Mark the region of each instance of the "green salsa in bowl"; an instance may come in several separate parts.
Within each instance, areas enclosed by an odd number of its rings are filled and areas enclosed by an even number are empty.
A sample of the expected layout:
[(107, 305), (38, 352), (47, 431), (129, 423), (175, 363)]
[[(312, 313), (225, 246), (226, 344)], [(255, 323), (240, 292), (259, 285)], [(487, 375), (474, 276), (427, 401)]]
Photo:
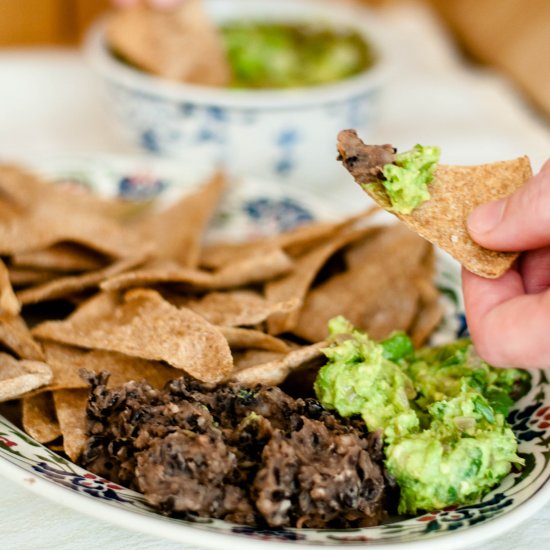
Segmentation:
[(321, 85), (337, 81), (357, 75), (369, 69), (376, 59), (371, 47), (355, 29), (336, 30), (326, 26), (288, 23), (246, 22), (233, 22), (222, 26), (220, 30), (232, 73), (231, 88), (288, 88)]

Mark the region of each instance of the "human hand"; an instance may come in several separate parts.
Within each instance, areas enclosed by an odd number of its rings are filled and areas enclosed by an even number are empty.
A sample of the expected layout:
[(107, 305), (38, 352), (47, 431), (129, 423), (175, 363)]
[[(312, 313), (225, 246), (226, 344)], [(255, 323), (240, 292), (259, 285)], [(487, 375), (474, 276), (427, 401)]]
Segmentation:
[[(147, 0), (147, 3), (152, 7), (160, 9), (168, 9), (173, 8), (179, 5), (183, 0)], [(114, 5), (120, 8), (130, 7), (137, 4), (141, 0), (113, 0)]]
[(466, 314), (473, 342), (480, 356), (492, 365), (503, 367), (550, 368), (550, 159), (537, 175), (532, 178), (520, 189), (507, 198), (480, 206), (468, 217), (468, 231), (475, 241), (486, 248), (502, 251), (523, 251), (515, 266), (498, 279), (485, 279), (463, 269), (462, 275)]

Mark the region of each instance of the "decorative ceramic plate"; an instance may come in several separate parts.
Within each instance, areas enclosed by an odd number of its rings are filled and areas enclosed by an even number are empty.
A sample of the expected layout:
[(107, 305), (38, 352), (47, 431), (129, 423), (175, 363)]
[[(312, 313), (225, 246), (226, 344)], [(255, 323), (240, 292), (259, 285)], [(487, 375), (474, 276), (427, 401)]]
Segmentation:
[[(227, 548), (231, 546), (246, 549), (286, 547), (315, 548), (358, 546), (389, 549), (435, 548), (439, 550), (466, 546), (500, 534), (535, 513), (550, 497), (550, 388), (548, 371), (531, 371), (531, 389), (515, 406), (508, 418), (519, 441), (519, 453), (525, 460), (525, 468), (511, 474), (479, 503), (392, 522), (377, 527), (339, 530), (291, 529), (261, 529), (236, 525), (213, 519), (184, 520), (165, 517), (149, 506), (140, 494), (117, 485), (86, 471), (39, 444), (0, 416), (0, 473), (59, 503), (128, 528), (180, 541), (187, 548)], [(340, 217), (344, 211), (333, 201), (314, 200), (316, 194), (250, 180), (233, 185), (212, 226), (211, 237), (247, 237), (287, 229), (314, 218)], [(51, 160), (37, 165), (38, 169), (61, 184), (127, 198), (142, 199), (160, 195), (168, 200), (184, 188), (192, 188), (200, 173), (182, 175), (185, 168), (163, 161), (133, 161), (110, 157), (95, 156)], [(465, 335), (466, 329), (460, 297), (459, 268), (445, 256), (438, 257), (437, 280), (445, 310), (445, 318), (432, 340), (438, 343)]]

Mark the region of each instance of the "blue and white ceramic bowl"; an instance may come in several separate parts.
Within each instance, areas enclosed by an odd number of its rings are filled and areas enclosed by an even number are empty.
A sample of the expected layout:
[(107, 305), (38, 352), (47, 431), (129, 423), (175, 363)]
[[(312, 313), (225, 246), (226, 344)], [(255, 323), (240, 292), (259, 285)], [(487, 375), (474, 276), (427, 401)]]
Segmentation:
[(376, 58), (374, 66), (357, 76), (332, 84), (285, 90), (245, 90), (225, 89), (172, 82), (136, 70), (115, 59), (106, 46), (104, 21), (99, 23), (91, 30), (84, 49), (93, 67), (106, 84), (108, 98), (114, 109), (115, 116), (130, 139), (150, 152), (166, 156), (221, 165), (235, 176), (253, 176), (299, 183), (308, 182), (319, 184), (335, 180), (342, 169), (334, 162), (336, 134), (341, 128), (355, 127), (367, 138), (374, 128), (379, 95), (389, 65), (387, 41), (372, 13), (364, 10), (316, 0), (207, 0), (206, 4), (212, 18), (218, 22), (233, 20), (260, 20), (294, 22), (318, 22), (335, 27), (355, 29), (372, 45)]

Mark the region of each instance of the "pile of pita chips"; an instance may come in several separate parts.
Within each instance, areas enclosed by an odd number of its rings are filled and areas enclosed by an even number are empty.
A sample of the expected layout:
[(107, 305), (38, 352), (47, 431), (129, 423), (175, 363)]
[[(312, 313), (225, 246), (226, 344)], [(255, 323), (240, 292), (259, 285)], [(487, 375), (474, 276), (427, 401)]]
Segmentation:
[(183, 82), (216, 86), (227, 86), (231, 78), (231, 72), (221, 37), (206, 13), (202, 0), (187, 0), (172, 9), (159, 10), (152, 7), (146, 2), (141, 2), (112, 14), (107, 29), (107, 42), (114, 52), (130, 63), (143, 70), (162, 77)]
[(47, 384), (52, 380), (52, 372), (49, 366), (43, 362), (43, 354), (39, 345), (34, 341), (23, 319), (19, 314), (21, 307), (10, 285), (6, 267), (0, 259), (0, 402), (11, 400)]
[[(409, 214), (392, 212), (416, 233), (445, 250), (471, 272), (487, 278), (498, 278), (511, 267), (519, 253), (513, 252), (499, 252), (486, 249), (474, 242), (468, 234), (466, 223), (468, 215), (479, 205), (506, 197), (522, 186), (533, 175), (528, 157), (521, 157), (516, 159), (475, 166), (452, 166), (438, 165), (433, 180), (429, 185), (430, 199), (416, 208)], [(367, 185), (377, 180), (384, 163), (391, 162), (388, 146), (370, 146), (363, 143), (354, 130), (342, 130), (338, 137), (338, 152), (343, 164), (366, 192), (383, 208), (391, 210), (389, 199), (382, 186), (378, 189)]]
[[(219, 173), (193, 193), (188, 193), (167, 209), (134, 208), (90, 196), (74, 195), (13, 167), (0, 168), (0, 206), (7, 215), (0, 218), (0, 252), (6, 263), (0, 265), (0, 352), (7, 365), (0, 383), (8, 398), (21, 396), (22, 425), (31, 436), (77, 461), (85, 443), (85, 406), (88, 388), (80, 373), (110, 371), (109, 385), (114, 388), (132, 380), (145, 380), (157, 388), (185, 373), (207, 384), (233, 380), (247, 385), (283, 383), (290, 374), (310, 373), (324, 362), (328, 319), (341, 314), (376, 338), (384, 338), (397, 329), (406, 330), (418, 345), (424, 343), (441, 318), (439, 294), (433, 283), (434, 267), (433, 249), (429, 243), (401, 226), (373, 226), (371, 219), (374, 209), (338, 222), (310, 222), (282, 234), (240, 243), (205, 244), (208, 225), (224, 192), (224, 179)], [(27, 382), (16, 392), (10, 390), (11, 379), (16, 376)], [(43, 205), (51, 205), (50, 216), (67, 216), (67, 225), (49, 216)], [(24, 322), (28, 312), (34, 314), (32, 331)], [(54, 304), (67, 303), (70, 311), (56, 312)], [(37, 219), (45, 226), (41, 235), (35, 235)], [(43, 304), (37, 319), (36, 304)]]

